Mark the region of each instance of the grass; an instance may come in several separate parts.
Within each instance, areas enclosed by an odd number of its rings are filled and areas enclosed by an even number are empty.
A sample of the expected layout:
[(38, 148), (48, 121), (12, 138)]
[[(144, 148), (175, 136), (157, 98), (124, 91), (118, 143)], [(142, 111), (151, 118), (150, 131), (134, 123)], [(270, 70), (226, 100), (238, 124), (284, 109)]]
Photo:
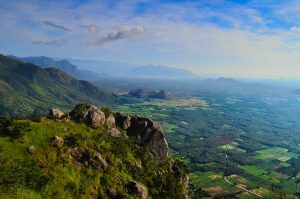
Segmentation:
[(248, 173), (252, 175), (260, 178), (264, 180), (269, 180), (270, 176), (269, 175), (269, 171), (265, 170), (265, 169), (250, 165), (246, 165), (242, 166), (239, 166)]
[(195, 187), (200, 188), (205, 188), (221, 186), (225, 189), (230, 190), (235, 190), (235, 188), (234, 188), (225, 182), (223, 178), (223, 173), (217, 173), (210, 171), (208, 172), (193, 172), (189, 174), (190, 181), (194, 184)]
[[(167, 160), (165, 164), (157, 165), (154, 161), (150, 152), (145, 148), (138, 145), (134, 138), (128, 138), (122, 130), (122, 137), (117, 139), (110, 136), (106, 127), (95, 129), (88, 127), (83, 124), (71, 122), (58, 122), (51, 120), (43, 120), (40, 122), (35, 122), (24, 120), (18, 120), (13, 122), (15, 126), (22, 125), (23, 129), (19, 136), (14, 138), (2, 133), (0, 128), (0, 194), (1, 198), (87, 198), (94, 197), (107, 198), (106, 192), (108, 188), (113, 188), (117, 190), (120, 198), (134, 198), (127, 193), (126, 184), (130, 181), (136, 181), (147, 186), (149, 191), (149, 196), (155, 198), (166, 198), (166, 196), (171, 196), (177, 198), (182, 197), (182, 188), (180, 182), (180, 177), (169, 171), (171, 160)], [(102, 158), (109, 162), (108, 170), (103, 170), (101, 165), (95, 164), (84, 166), (74, 162), (71, 152), (77, 145), (87, 150), (89, 159), (96, 153), (101, 153)], [(51, 139), (55, 135), (64, 138), (65, 142), (64, 146), (58, 149), (52, 146)], [(35, 147), (35, 154), (31, 155), (27, 152), (27, 148), (32, 145)], [(139, 168), (132, 167), (136, 164), (142, 165)]]

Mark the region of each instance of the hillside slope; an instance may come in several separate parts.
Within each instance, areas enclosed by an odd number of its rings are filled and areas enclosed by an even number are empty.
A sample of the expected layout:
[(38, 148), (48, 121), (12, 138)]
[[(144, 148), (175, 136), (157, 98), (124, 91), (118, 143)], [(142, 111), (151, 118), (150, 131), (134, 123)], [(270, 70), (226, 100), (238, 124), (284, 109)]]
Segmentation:
[(94, 78), (100, 78), (101, 76), (102, 75), (86, 70), (80, 70), (74, 65), (68, 61), (66, 60), (55, 60), (51, 58), (43, 56), (37, 57), (25, 57), (21, 58), (13, 56), (10, 56), (11, 58), (19, 60), (24, 62), (33, 64), (38, 66), (42, 68), (56, 68), (61, 70), (76, 78), (88, 80)]
[(49, 68), (43, 69), (35, 65), (18, 61), (2, 55), (0, 55), (0, 114), (26, 114), (31, 113), (35, 108), (46, 109), (50, 107), (56, 106), (64, 109), (73, 107), (76, 104), (83, 101), (96, 104), (108, 104), (112, 103), (116, 96), (101, 89), (84, 80), (78, 80), (70, 76), (61, 70), (53, 68)]
[[(158, 126), (149, 119), (117, 113), (114, 118), (109, 111), (103, 112), (91, 105), (78, 105), (70, 114), (72, 121), (58, 109), (51, 109), (49, 117), (54, 119), (18, 120), (12, 121), (0, 116), (0, 194), (1, 198), (111, 198), (139, 198), (143, 199), (150, 198), (161, 199), (172, 198), (187, 198), (187, 186), (188, 180), (186, 176), (184, 167), (182, 162), (166, 157), (167, 153), (164, 149), (167, 145), (164, 135)], [(138, 128), (142, 121), (148, 121), (143, 129)], [(128, 124), (128, 126), (120, 125), (121, 124)]]

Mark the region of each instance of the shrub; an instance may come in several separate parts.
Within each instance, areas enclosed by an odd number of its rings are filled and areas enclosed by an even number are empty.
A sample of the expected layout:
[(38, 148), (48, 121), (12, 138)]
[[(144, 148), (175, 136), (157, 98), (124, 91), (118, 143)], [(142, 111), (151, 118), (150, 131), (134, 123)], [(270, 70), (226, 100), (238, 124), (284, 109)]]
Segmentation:
[(0, 134), (4, 136), (8, 136), (12, 138), (17, 138), (21, 137), (24, 133), (26, 131), (30, 130), (30, 123), (28, 122), (15, 122), (11, 119), (7, 117), (2, 117), (1, 115), (0, 120)]
[(40, 191), (45, 185), (51, 181), (54, 177), (52, 174), (48, 175), (46, 175), (36, 162), (29, 160), (14, 160), (7, 164), (2, 164), (1, 162), (0, 177), (0, 183), (1, 187), (5, 187), (6, 191), (10, 192), (14, 192), (20, 187), (26, 187), (33, 190)]
[(101, 110), (105, 115), (107, 118), (111, 113), (112, 115), (112, 110), (111, 112), (110, 108), (106, 107), (101, 107)]

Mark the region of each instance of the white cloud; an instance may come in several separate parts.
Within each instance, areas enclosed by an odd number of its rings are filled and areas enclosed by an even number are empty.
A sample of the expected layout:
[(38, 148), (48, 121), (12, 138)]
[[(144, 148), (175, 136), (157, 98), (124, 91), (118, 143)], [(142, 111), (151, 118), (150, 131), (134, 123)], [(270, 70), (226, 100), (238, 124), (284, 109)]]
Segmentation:
[[(286, 30), (278, 28), (269, 28), (270, 19), (260, 13), (254, 6), (245, 8), (239, 5), (220, 6), (225, 9), (216, 10), (212, 7), (208, 8), (197, 5), (200, 1), (195, 1), (181, 5), (164, 3), (159, 5), (148, 0), (149, 5), (142, 15), (135, 15), (136, 1), (125, 1), (112, 7), (98, 1), (78, 6), (71, 6), (67, 4), (46, 3), (48, 9), (43, 9), (44, 4), (31, 0), (31, 4), (24, 0), (10, 7), (14, 12), (8, 9), (1, 10), (0, 14), (1, 22), (0, 42), (5, 47), (13, 46), (16, 39), (15, 49), (19, 49), (19, 40), (40, 45), (32, 45), (28, 55), (43, 53), (48, 56), (61, 57), (61, 56), (92, 59), (102, 59), (128, 62), (160, 64), (178, 67), (184, 67), (199, 74), (210, 73), (218, 73), (226, 75), (253, 76), (284, 76), (300, 74), (299, 64), (300, 46), (300, 35), (291, 33), (291, 31), (298, 32), (300, 27), (296, 26)], [(51, 31), (40, 21), (50, 21), (57, 25), (62, 26), (72, 31)], [(277, 12), (277, 7), (272, 5), (271, 0), (266, 6), (272, 6), (271, 8), (277, 16), (291, 16), (295, 9), (284, 7), (284, 14)], [(48, 46), (61, 46), (61, 50), (54, 51)], [(219, 19), (222, 23), (218, 24), (211, 22), (210, 18)], [(228, 1), (215, 0), (214, 3), (224, 3)], [(222, 26), (223, 22), (231, 25), (227, 27)], [(259, 6), (261, 1), (257, 1)]]

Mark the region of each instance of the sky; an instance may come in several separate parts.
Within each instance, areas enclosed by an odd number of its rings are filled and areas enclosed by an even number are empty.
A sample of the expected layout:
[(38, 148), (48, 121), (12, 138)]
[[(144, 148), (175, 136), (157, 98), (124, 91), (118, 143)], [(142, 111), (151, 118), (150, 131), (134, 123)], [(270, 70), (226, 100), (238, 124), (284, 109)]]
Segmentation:
[(124, 62), (144, 65), (149, 64), (162, 65), (189, 70), (198, 75), (219, 75), (231, 77), (280, 78), (300, 78), (300, 0), (179, 0), (55, 0), (42, 1), (38, 0), (0, 0), (0, 53), (21, 56), (38, 56), (61, 57), (77, 59), (98, 60)]

